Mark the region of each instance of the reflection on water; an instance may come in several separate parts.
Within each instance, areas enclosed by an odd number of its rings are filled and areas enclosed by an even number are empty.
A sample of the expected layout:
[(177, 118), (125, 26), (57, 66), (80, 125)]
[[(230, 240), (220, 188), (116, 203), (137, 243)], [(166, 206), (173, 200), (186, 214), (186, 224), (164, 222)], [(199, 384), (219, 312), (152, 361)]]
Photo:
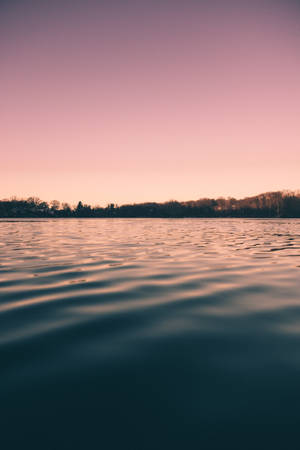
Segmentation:
[(0, 442), (4, 442), (3, 448), (78, 449), (128, 449), (132, 450), (181, 449), (286, 449), (294, 446), (300, 423), (300, 392), (298, 388), (300, 369), (300, 220), (106, 219), (27, 220), (0, 220), (0, 395), (3, 414)]

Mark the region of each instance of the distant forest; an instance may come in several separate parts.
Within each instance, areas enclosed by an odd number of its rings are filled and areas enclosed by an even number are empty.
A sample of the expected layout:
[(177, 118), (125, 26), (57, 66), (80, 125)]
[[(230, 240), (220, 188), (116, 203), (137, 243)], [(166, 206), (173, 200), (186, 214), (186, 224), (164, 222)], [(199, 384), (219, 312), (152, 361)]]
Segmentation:
[(300, 192), (278, 192), (270, 192), (242, 199), (228, 198), (221, 198), (214, 199), (204, 198), (197, 200), (180, 202), (172, 200), (162, 203), (150, 202), (146, 203), (118, 205), (112, 203), (105, 207), (95, 206), (84, 204), (80, 201), (74, 206), (54, 200), (48, 203), (35, 197), (31, 197), (25, 200), (15, 198), (0, 200), (0, 218), (70, 218), (74, 217), (85, 218), (157, 218), (174, 218), (195, 217), (199, 218), (222, 217), (265, 218), (300, 218)]

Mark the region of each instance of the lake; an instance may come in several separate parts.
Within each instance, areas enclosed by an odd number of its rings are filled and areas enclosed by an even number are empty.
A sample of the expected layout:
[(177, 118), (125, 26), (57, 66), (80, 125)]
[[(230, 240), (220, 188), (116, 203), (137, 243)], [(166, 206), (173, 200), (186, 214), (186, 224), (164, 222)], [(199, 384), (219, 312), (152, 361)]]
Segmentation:
[(228, 450), (293, 448), (300, 435), (300, 219), (245, 220), (234, 219), (6, 219), (0, 221), (0, 406), (2, 412), (0, 441), (2, 449), (113, 449), (144, 450), (179, 449)]

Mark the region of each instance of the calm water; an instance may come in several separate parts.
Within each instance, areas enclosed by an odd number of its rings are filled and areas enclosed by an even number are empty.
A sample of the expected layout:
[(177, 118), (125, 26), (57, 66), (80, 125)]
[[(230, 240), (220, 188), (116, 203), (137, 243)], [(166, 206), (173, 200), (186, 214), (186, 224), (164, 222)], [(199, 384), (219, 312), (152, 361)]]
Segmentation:
[(0, 439), (2, 449), (124, 449), (137, 450), (184, 449), (297, 449), (300, 430), (300, 220), (286, 220), (114, 219), (65, 220), (0, 220), (0, 408), (2, 412)]

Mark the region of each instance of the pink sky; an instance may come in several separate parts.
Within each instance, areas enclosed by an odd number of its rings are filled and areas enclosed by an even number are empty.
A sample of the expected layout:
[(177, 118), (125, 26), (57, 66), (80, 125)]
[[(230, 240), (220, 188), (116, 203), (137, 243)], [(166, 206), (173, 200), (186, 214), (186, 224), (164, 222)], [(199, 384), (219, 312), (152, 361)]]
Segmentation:
[(74, 203), (79, 200), (95, 204), (194, 199), (202, 197), (232, 196), (239, 197), (277, 189), (299, 189), (300, 147), (300, 10), (293, 1), (195, 1), (109, 2), (55, 0), (51, 2), (23, 1), (0, 4), (0, 84), (1, 88), (0, 129), (1, 164), (0, 169), (0, 198), (16, 195), (20, 197), (38, 196), (46, 200), (57, 199)]

